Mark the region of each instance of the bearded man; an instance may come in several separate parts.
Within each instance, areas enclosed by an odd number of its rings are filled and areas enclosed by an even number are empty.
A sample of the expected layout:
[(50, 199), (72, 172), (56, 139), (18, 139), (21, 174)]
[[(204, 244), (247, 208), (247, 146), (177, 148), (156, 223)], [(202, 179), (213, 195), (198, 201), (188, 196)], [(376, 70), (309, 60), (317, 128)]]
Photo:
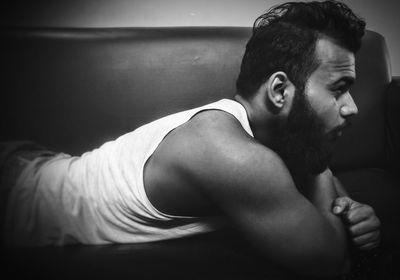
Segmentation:
[(251, 38), (247, 44), (237, 83), (237, 92), (233, 97), (156, 120), (78, 157), (38, 150), (28, 153), (22, 148), (7, 153), (7, 171), (13, 167), (14, 180), (7, 174), (10, 189), (6, 220), (6, 243), (13, 245), (63, 245), (73, 243), (95, 244), (147, 242), (175, 238), (212, 231), (228, 224), (234, 227), (259, 249), (265, 257), (294, 272), (315, 276), (335, 276), (347, 272), (349, 265), (348, 238), (361, 250), (369, 250), (379, 245), (379, 221), (371, 207), (351, 200), (338, 180), (332, 175), (329, 165), (334, 145), (358, 110), (348, 90), (356, 79), (354, 55), (360, 47), (366, 24), (341, 2), (327, 2), (287, 3), (274, 7), (256, 20)]

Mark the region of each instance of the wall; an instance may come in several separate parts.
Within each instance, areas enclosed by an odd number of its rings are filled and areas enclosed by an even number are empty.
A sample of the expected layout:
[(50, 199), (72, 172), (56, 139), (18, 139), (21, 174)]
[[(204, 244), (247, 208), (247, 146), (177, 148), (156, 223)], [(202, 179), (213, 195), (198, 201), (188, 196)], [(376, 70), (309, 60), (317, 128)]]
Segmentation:
[[(16, 0), (7, 6), (2, 6), (0, 25), (39, 26), (76, 27), (119, 27), (144, 26), (251, 26), (255, 18), (273, 5), (281, 3), (285, 0), (197, 0), (67, 0), (46, 0), (26, 1)], [(366, 19), (368, 29), (374, 30), (384, 35), (387, 41), (392, 62), (393, 74), (400, 76), (400, 18), (399, 14), (400, 8), (400, 0), (343, 0), (358, 14)]]

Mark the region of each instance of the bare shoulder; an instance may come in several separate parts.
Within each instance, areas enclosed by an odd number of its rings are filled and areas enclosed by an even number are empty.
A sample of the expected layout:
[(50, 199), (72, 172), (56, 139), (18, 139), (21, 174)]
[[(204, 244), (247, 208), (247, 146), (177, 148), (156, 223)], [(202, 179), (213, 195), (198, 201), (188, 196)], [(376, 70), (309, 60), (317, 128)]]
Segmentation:
[(182, 215), (208, 215), (221, 211), (234, 216), (236, 211), (241, 211), (237, 204), (243, 202), (243, 207), (252, 207), (255, 203), (247, 203), (253, 201), (263, 201), (263, 205), (270, 205), (267, 200), (278, 201), (277, 196), (286, 197), (283, 188), (294, 190), (291, 178), (283, 163), (276, 154), (253, 139), (244, 129), (236, 118), (227, 112), (216, 110), (208, 110), (195, 115), (192, 119), (170, 132), (160, 144), (145, 166), (144, 175), (145, 188), (150, 201), (160, 210), (169, 214)]
[[(229, 193), (240, 193), (255, 197), (266, 196), (273, 197), (272, 192), (276, 189), (281, 195), (284, 187), (294, 192), (294, 184), (289, 173), (280, 157), (273, 151), (259, 143), (247, 133), (236, 118), (227, 112), (211, 110), (198, 114), (185, 124), (172, 133), (165, 141), (165, 145), (169, 146), (168, 152), (176, 151), (169, 158), (180, 172), (195, 182), (197, 186), (216, 196), (216, 200), (229, 200)], [(263, 183), (263, 189), (258, 186)]]

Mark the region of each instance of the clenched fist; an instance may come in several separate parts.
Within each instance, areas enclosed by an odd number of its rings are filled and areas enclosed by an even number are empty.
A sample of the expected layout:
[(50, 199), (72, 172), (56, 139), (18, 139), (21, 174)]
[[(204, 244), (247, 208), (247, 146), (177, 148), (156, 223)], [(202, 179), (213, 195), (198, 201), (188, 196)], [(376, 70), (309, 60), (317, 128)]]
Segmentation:
[(374, 210), (371, 206), (357, 202), (346, 196), (342, 197), (339, 197), (334, 201), (332, 210), (335, 215), (341, 216), (347, 226), (354, 244), (361, 250), (369, 250), (378, 247), (380, 243), (380, 220), (375, 214)]

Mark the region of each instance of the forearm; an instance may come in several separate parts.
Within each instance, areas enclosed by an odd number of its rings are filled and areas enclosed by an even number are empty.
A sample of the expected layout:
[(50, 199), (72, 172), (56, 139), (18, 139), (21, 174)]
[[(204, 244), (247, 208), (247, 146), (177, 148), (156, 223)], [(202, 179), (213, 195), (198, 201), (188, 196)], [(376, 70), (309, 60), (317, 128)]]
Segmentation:
[(305, 187), (304, 194), (331, 226), (333, 231), (332, 238), (336, 238), (332, 242), (336, 241), (343, 250), (344, 260), (344, 270), (347, 270), (349, 267), (349, 258), (347, 244), (347, 232), (341, 218), (333, 214), (332, 209), (332, 205), (334, 201), (339, 195), (336, 186), (336, 180), (328, 168), (324, 173), (318, 175), (310, 179)]
[(337, 177), (333, 176), (334, 183), (335, 185), (336, 191), (339, 197), (345, 197), (345, 196), (349, 197), (349, 193), (347, 191), (344, 187), (342, 183), (339, 181)]

